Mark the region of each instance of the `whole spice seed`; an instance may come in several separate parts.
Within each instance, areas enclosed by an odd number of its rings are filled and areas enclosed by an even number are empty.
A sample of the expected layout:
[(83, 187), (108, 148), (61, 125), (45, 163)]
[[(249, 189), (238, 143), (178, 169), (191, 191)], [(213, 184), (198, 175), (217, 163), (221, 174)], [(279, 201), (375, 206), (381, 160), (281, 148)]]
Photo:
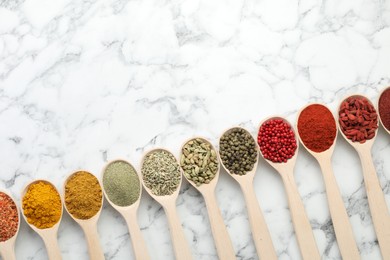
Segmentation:
[(140, 182), (137, 174), (133, 166), (128, 163), (124, 161), (114, 161), (108, 165), (105, 169), (103, 176), (103, 186), (108, 197), (110, 201), (116, 205), (121, 206), (129, 206), (136, 202), (140, 195)]
[(306, 147), (312, 151), (317, 152), (323, 152), (331, 147), (336, 137), (337, 130), (335, 120), (332, 114), (328, 108), (322, 105), (318, 104), (314, 104), (305, 108), (300, 114), (298, 120), (298, 132), (302, 141)]
[(217, 157), (216, 152), (207, 141), (197, 138), (189, 141), (183, 146), (181, 155), (180, 164), (182, 168), (187, 179), (192, 181), (198, 186), (204, 183), (208, 184), (215, 176), (217, 172), (218, 168), (218, 161)]
[(177, 161), (173, 155), (169, 152), (162, 150), (154, 150), (147, 154), (144, 159), (141, 170), (144, 183), (147, 188), (151, 190), (152, 194), (159, 196), (171, 195), (176, 191), (179, 186), (181, 180), (181, 176), (180, 167)]
[(53, 227), (60, 220), (62, 212), (62, 204), (60, 196), (55, 188), (49, 183), (40, 181), (29, 185), (28, 189), (23, 198), (22, 202), (23, 214), (26, 216), (27, 222), (31, 224), (40, 229), (44, 229)]
[(232, 174), (243, 175), (252, 170), (258, 158), (258, 152), (256, 148), (256, 143), (252, 136), (245, 130), (239, 127), (228, 130), (220, 139), (219, 146), (220, 152), (220, 156), (223, 164)]
[(80, 171), (73, 174), (68, 180), (65, 185), (65, 204), (70, 214), (74, 217), (78, 219), (89, 219), (96, 215), (99, 211), (102, 205), (102, 190), (98, 180), (95, 176), (88, 172), (84, 171)]
[(364, 143), (368, 140), (373, 138), (378, 127), (378, 118), (376, 110), (373, 106), (366, 98), (358, 96), (352, 96), (343, 101), (340, 106), (339, 113), (339, 121), (340, 127), (342, 131), (346, 137), (354, 142)]
[(15, 236), (16, 233), (18, 229), (19, 222), (19, 218), (16, 204), (15, 203), (8, 195), (2, 192), (0, 192), (0, 242), (4, 242)]
[(381, 95), (379, 101), (379, 113), (381, 120), (382, 123), (387, 130), (390, 131), (390, 88), (389, 86)]
[(290, 125), (283, 120), (279, 119), (273, 119), (267, 121), (261, 125), (258, 135), (258, 142), (261, 151), (265, 159), (272, 161), (272, 162), (283, 163), (287, 162), (287, 160), (293, 157), (297, 148), (297, 145), (294, 133)]

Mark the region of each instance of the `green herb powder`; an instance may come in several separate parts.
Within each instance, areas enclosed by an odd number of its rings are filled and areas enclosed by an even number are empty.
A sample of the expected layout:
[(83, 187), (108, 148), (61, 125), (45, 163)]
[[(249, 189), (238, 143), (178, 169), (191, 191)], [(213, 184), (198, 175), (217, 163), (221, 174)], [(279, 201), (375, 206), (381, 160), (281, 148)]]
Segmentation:
[(146, 155), (143, 162), (141, 169), (144, 183), (147, 188), (151, 190), (152, 194), (159, 196), (170, 195), (176, 191), (179, 186), (181, 179), (181, 174), (178, 162), (172, 154), (166, 151), (162, 150), (154, 150)]
[(118, 206), (129, 206), (136, 202), (140, 195), (140, 182), (137, 174), (134, 168), (129, 163), (122, 161), (114, 161), (107, 166), (104, 173), (103, 178), (103, 186), (108, 197), (111, 202)]

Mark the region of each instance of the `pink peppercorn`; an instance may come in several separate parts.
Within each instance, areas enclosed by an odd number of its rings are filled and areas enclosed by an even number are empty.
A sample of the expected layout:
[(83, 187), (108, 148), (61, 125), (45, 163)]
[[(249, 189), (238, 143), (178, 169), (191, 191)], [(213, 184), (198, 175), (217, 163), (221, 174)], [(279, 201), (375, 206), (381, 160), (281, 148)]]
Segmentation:
[(284, 121), (280, 119), (273, 119), (267, 121), (261, 125), (258, 134), (258, 142), (261, 151), (265, 159), (278, 163), (287, 162), (287, 160), (293, 157), (297, 148), (297, 144), (294, 133), (289, 124)]

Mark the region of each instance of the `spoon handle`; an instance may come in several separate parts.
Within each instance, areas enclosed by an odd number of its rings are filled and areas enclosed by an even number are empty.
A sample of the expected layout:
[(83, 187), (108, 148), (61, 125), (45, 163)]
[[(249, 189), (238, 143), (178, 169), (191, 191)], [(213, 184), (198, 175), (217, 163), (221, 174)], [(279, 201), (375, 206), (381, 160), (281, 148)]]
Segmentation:
[(182, 227), (181, 222), (177, 215), (175, 201), (164, 203), (163, 207), (166, 213), (169, 224), (170, 231), (173, 243), (174, 250), (176, 259), (180, 259), (191, 260), (192, 258), (191, 251), (190, 249)]
[(251, 228), (253, 239), (254, 240), (257, 252), (261, 259), (277, 259), (276, 251), (275, 251), (269, 231), (261, 210), (254, 191), (253, 184), (249, 182), (246, 186), (241, 186), (245, 199), (247, 207), (249, 220)]
[(235, 260), (236, 258), (232, 243), (228, 232), (224, 223), (224, 220), (221, 215), (215, 196), (214, 191), (211, 192), (204, 195), (205, 202), (208, 212), (211, 227), (219, 259), (224, 259), (228, 260), (230, 259)]
[(294, 179), (293, 174), (283, 173), (282, 176), (288, 198), (289, 206), (296, 235), (303, 259), (309, 260), (313, 260), (320, 259), (319, 253), (309, 220), (305, 212), (305, 209), (301, 199), (297, 188)]
[(377, 236), (379, 244), (383, 259), (390, 259), (390, 217), (385, 199), (376, 172), (375, 168), (373, 164), (371, 154), (369, 149), (359, 151), (359, 155), (361, 160), (363, 171), (364, 180), (372, 219)]
[(14, 260), (16, 259), (14, 249), (14, 241), (13, 243), (9, 243), (8, 241), (0, 245), (0, 256), (2, 256), (4, 260)]
[(134, 252), (135, 258), (138, 260), (149, 260), (150, 258), (145, 241), (140, 230), (137, 219), (137, 212), (136, 210), (132, 210), (129, 214), (125, 216), (125, 219), (127, 223), (131, 237), (132, 244)]
[(51, 260), (61, 260), (62, 258), (60, 249), (58, 243), (57, 236), (57, 232), (53, 230), (54, 231), (51, 230), (50, 232), (46, 232), (43, 234), (41, 234), (41, 236), (43, 240), (47, 251), (48, 257)]
[(87, 222), (83, 223), (82, 227), (84, 231), (88, 246), (89, 255), (91, 260), (104, 260), (105, 258), (99, 241), (99, 237), (97, 229), (96, 222), (94, 221), (85, 221)]
[(349, 220), (349, 218), (346, 210), (335, 178), (333, 172), (330, 158), (326, 158), (325, 160), (319, 160), (320, 166), (322, 170), (324, 180), (328, 199), (328, 203), (337, 240), (341, 254), (344, 259), (360, 259), (359, 253), (354, 236)]

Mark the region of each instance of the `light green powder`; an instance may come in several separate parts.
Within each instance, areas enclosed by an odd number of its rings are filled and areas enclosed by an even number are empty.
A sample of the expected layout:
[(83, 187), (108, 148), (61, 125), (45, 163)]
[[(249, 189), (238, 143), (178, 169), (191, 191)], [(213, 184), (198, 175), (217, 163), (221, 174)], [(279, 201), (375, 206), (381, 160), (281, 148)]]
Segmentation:
[(138, 176), (135, 170), (129, 163), (122, 161), (114, 161), (107, 166), (104, 173), (103, 178), (103, 186), (108, 197), (111, 202), (118, 206), (129, 206), (136, 202), (140, 195), (140, 184)]

